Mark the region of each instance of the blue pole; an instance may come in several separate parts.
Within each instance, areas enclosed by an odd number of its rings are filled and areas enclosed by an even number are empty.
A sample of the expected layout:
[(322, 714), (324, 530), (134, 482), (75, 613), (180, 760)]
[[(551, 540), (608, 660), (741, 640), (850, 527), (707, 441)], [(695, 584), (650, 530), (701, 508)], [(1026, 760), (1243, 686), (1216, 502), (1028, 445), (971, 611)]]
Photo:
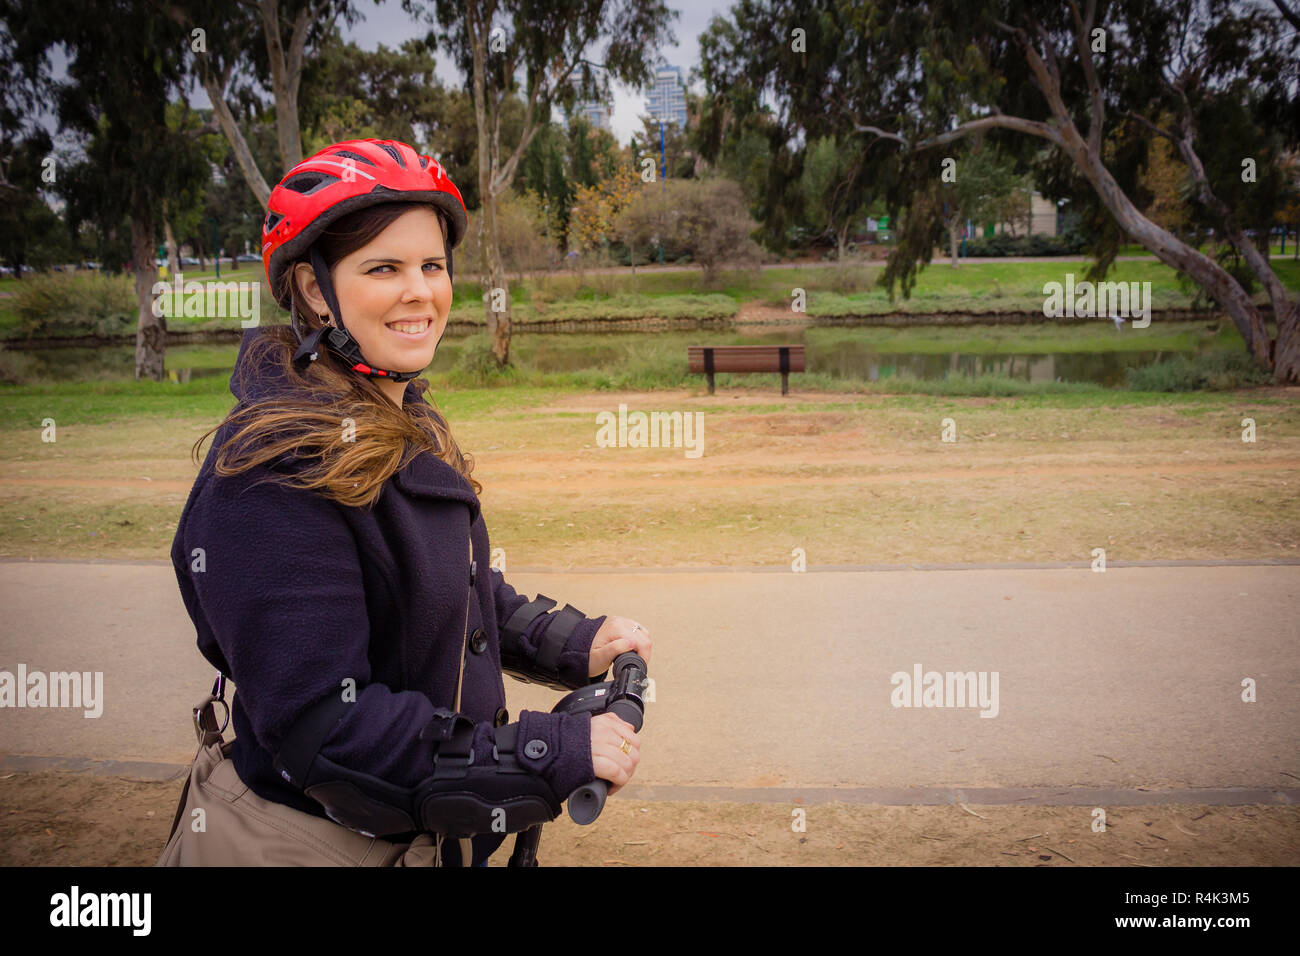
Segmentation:
[[(660, 136), (661, 158), (661, 179), (663, 182), (663, 189), (666, 195), (666, 159), (664, 137), (664, 129), (662, 119), (659, 123)], [(660, 240), (658, 254), (659, 263), (663, 265), (663, 253), (662, 240)]]

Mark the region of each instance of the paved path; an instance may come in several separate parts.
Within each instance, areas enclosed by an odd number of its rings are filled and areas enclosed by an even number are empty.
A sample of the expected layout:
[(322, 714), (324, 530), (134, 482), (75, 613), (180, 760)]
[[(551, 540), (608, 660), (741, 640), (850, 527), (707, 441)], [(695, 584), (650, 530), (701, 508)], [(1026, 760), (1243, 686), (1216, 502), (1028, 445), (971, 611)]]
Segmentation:
[[(512, 570), (506, 576), (521, 594), (542, 592), (594, 614), (612, 612), (640, 620), (654, 636), (655, 701), (649, 707), (637, 791), (647, 798), (695, 799), (706, 793), (789, 795), (843, 793), (845, 799), (870, 800), (872, 794), (911, 793), (917, 802), (979, 802), (1042, 802), (1064, 787), (1141, 795), (1145, 790), (1251, 788), (1294, 803), (1300, 786), (1300, 564), (1124, 566), (1112, 562), (1103, 574), (1082, 567), (771, 571), (547, 572)], [(170, 564), (0, 561), (0, 669), (103, 671), (104, 708), (97, 720), (73, 710), (0, 708), (0, 771), (55, 765), (11, 756), (60, 757), (70, 769), (101, 760), (183, 765), (194, 756), (188, 709), (209, 688), (213, 674), (198, 653)], [(924, 670), (998, 673), (997, 716), (983, 719), (976, 708), (893, 708), (891, 674)], [(509, 708), (549, 709), (556, 693), (508, 680)], [(1258, 703), (1241, 702), (1242, 679), (1256, 681)]]

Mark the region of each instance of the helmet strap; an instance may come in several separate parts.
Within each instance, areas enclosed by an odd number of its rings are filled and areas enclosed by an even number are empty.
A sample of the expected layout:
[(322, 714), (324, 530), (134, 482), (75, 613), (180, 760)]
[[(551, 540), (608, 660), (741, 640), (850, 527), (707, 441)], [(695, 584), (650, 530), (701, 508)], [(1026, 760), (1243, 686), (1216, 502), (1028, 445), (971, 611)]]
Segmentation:
[(314, 360), (322, 339), (356, 371), (373, 378), (380, 378), (400, 382), (408, 381), (416, 377), (420, 372), (401, 372), (377, 368), (365, 360), (357, 344), (344, 325), (330, 273), (320, 249), (314, 244), (310, 252), (311, 261), (318, 285), (329, 309), (338, 321), (338, 327), (323, 327), (301, 340), (302, 344), (294, 357), (295, 362), (304, 357)]

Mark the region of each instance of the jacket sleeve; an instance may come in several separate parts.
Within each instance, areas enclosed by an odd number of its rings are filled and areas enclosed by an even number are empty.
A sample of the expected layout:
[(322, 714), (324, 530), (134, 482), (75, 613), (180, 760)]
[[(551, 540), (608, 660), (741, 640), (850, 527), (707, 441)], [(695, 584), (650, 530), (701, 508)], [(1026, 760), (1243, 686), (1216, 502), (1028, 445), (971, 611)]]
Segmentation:
[[(236, 477), (210, 476), (185, 517), (184, 555), (203, 548), (203, 569), (187, 571), (199, 607), (192, 609), (201, 642), (216, 641), (260, 746), (275, 755), (292, 726), (309, 708), (355, 682), (356, 699), (326, 738), (319, 754), (339, 765), (402, 787), (413, 787), (433, 773), (437, 742), (423, 733), (435, 716), (433, 702), (420, 691), (396, 691), (372, 680), (367, 656), (370, 632), (360, 555), (340, 505), (317, 494), (266, 479), (268, 469), (257, 468)], [(519, 758), (526, 768), (542, 777), (560, 798), (593, 779), (589, 716), (527, 712), (520, 724), (522, 739), (542, 738), (548, 745), (543, 759)], [(472, 747), (478, 760), (491, 760), (494, 727), (485, 722), (475, 725)]]
[[(516, 612), (530, 603), (527, 597), (518, 594), (498, 569), (490, 568), (499, 634), (503, 651), (502, 670), (525, 679), (545, 682), (546, 676), (537, 663), (537, 657), (549, 630), (560, 611), (542, 612), (527, 622), (515, 645), (518, 651), (517, 656), (507, 653), (507, 625)], [(576, 689), (605, 679), (604, 674), (589, 676), (590, 649), (595, 635), (606, 619), (605, 614), (594, 618), (585, 616), (574, 627), (560, 653), (556, 666), (560, 682), (569, 688)], [(539, 594), (539, 599), (547, 596)]]

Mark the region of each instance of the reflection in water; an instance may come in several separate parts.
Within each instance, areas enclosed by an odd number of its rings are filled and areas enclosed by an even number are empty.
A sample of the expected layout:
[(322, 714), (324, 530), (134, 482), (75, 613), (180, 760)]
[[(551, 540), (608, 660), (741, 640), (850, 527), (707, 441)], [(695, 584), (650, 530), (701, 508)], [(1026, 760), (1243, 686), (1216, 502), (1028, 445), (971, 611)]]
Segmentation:
[(1108, 386), (1122, 385), (1125, 380), (1125, 369), (1140, 367), (1184, 353), (1168, 351), (1087, 352), (1029, 354), (976, 354), (876, 353), (853, 348), (841, 342), (834, 351), (808, 350), (808, 368), (809, 372), (821, 372), (840, 378), (873, 381), (902, 377), (926, 380), (939, 380), (952, 376), (978, 376), (982, 374), (995, 374), (1031, 382), (1090, 382)]

